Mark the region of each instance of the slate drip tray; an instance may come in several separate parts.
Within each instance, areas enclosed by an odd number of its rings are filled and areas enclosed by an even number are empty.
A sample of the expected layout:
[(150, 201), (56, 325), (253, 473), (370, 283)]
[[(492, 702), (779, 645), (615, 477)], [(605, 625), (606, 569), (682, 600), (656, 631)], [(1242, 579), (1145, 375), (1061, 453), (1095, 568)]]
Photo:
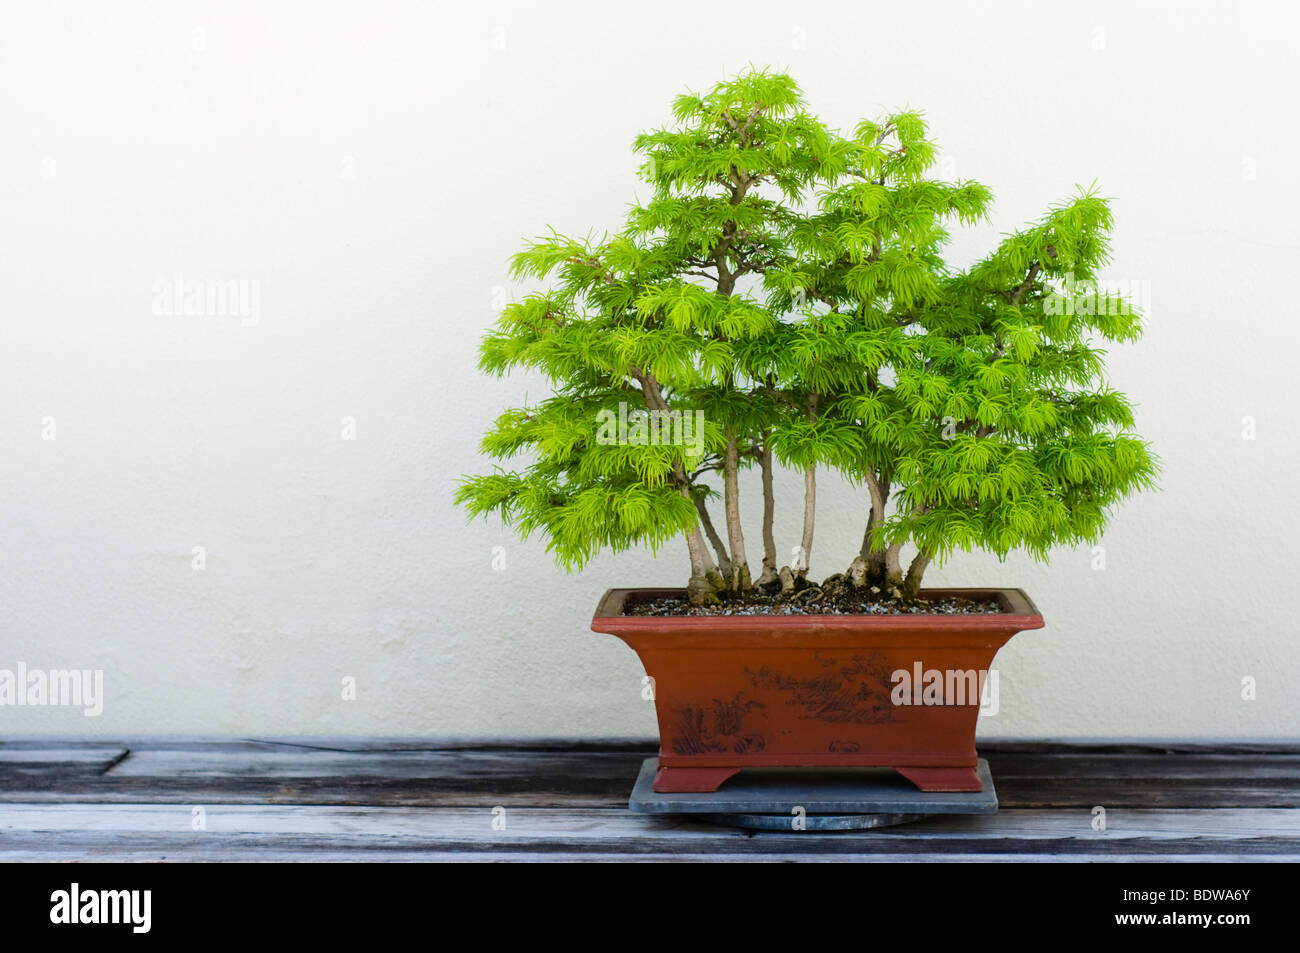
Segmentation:
[(746, 769), (726, 782), (718, 791), (706, 793), (655, 793), (652, 786), (658, 767), (657, 757), (644, 760), (629, 802), (631, 812), (658, 815), (683, 815), (705, 822), (752, 829), (797, 832), (804, 830), (861, 830), (904, 823), (937, 814), (995, 814), (999, 805), (987, 761), (980, 758), (976, 772), (984, 785), (981, 792), (922, 792), (891, 768), (783, 769)]

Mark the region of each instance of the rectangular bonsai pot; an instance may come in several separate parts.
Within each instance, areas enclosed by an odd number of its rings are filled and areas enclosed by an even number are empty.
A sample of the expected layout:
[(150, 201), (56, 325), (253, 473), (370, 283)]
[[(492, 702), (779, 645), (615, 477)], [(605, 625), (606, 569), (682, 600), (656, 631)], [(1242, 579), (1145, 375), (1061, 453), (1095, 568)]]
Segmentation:
[(1041, 628), (1045, 621), (1021, 589), (931, 589), (920, 592), (923, 599), (958, 597), (998, 601), (1000, 613), (964, 614), (681, 616), (628, 616), (623, 608), (630, 603), (666, 597), (686, 598), (682, 589), (610, 589), (603, 595), (592, 622), (592, 630), (617, 636), (636, 651), (653, 683), (660, 738), (659, 769), (653, 789), (659, 792), (711, 792), (741, 769), (759, 767), (892, 767), (923, 791), (979, 791), (982, 786), (976, 772), (975, 730), (984, 678), (998, 649), (1019, 631)]

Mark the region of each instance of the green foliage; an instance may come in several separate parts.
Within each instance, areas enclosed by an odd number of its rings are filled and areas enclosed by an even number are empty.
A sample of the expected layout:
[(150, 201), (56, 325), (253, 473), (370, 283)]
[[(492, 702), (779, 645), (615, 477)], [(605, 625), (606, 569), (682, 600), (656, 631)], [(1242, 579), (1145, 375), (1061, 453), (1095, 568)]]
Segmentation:
[[(497, 376), (522, 368), (546, 375), (554, 395), (533, 407), (507, 411), (483, 440), (483, 452), (501, 461), (527, 456), (525, 468), (464, 479), (456, 498), (474, 514), (495, 512), (524, 536), (540, 531), (565, 567), (578, 567), (602, 550), (659, 544), (698, 527), (696, 500), (714, 495), (704, 477), (723, 468), (728, 439), (738, 443), (738, 466), (753, 466), (767, 447), (786, 466), (823, 468), (882, 487), (894, 504), (871, 538), (874, 550), (909, 543), (940, 560), (956, 549), (1006, 553), (1021, 548), (1043, 559), (1054, 546), (1098, 539), (1116, 502), (1154, 482), (1156, 459), (1135, 433), (1132, 405), (1105, 382), (1102, 345), (1136, 339), (1142, 319), (1129, 302), (1098, 287), (1099, 270), (1108, 262), (1109, 204), (1090, 188), (1002, 241), (989, 255), (963, 271), (950, 268), (942, 253), (952, 227), (986, 220), (992, 193), (980, 183), (929, 178), (936, 154), (921, 113), (905, 112), (858, 124), (849, 137), (832, 131), (807, 112), (799, 89), (788, 76), (752, 70), (703, 94), (677, 97), (671, 127), (645, 132), (634, 143), (653, 194), (630, 208), (623, 232), (583, 240), (552, 234), (529, 242), (513, 261), (514, 277), (545, 280), (548, 287), (506, 307), (480, 347), (480, 367)], [(599, 422), (630, 409), (704, 413), (696, 440), (682, 443), (602, 442)]]

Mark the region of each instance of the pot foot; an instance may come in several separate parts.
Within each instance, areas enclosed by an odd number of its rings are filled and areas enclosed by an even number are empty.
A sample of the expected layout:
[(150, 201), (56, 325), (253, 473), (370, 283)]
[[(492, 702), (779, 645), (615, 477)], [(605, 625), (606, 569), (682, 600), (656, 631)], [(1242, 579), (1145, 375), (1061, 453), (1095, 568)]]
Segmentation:
[(962, 768), (942, 767), (895, 767), (897, 772), (911, 782), (920, 790), (926, 792), (977, 792), (984, 789), (975, 767)]
[(666, 767), (659, 767), (652, 789), (658, 793), (699, 793), (716, 791), (720, 785), (739, 772), (740, 768), (722, 767)]

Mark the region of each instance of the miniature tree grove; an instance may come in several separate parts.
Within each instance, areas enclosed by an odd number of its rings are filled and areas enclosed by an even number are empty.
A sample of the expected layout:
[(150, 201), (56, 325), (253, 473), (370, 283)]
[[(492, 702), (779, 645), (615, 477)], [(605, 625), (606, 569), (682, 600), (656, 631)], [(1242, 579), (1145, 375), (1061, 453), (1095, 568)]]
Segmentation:
[[(1130, 302), (1097, 286), (1112, 219), (1106, 201), (1090, 191), (1051, 211), (965, 270), (951, 269), (941, 255), (950, 227), (986, 219), (991, 193), (978, 183), (928, 179), (936, 151), (920, 115), (909, 112), (860, 123), (849, 137), (834, 132), (810, 114), (790, 77), (752, 70), (701, 95), (678, 96), (672, 127), (644, 133), (635, 142), (652, 195), (631, 207), (624, 231), (592, 240), (552, 235), (531, 243), (514, 259), (514, 276), (548, 280), (548, 288), (507, 306), (481, 345), (480, 366), (496, 376), (525, 367), (548, 377), (553, 393), (537, 404), (504, 412), (483, 441), (484, 452), (502, 461), (527, 457), (521, 468), (464, 478), (456, 498), (473, 513), (495, 512), (525, 537), (539, 531), (565, 567), (578, 567), (600, 552), (684, 538), (690, 562), (687, 595), (697, 606), (762, 590), (804, 591), (814, 537), (818, 480), (830, 471), (865, 489), (862, 546), (833, 583), (913, 601), (929, 564), (959, 549), (1046, 556), (1052, 547), (1098, 539), (1112, 504), (1155, 479), (1156, 459), (1134, 434), (1132, 406), (1104, 383), (1102, 342), (1133, 340), (1141, 319)], [(780, 464), (803, 473), (802, 530), (790, 566), (778, 565), (773, 470)], [(745, 540), (738, 473), (757, 467), (762, 483), (762, 541)]]

